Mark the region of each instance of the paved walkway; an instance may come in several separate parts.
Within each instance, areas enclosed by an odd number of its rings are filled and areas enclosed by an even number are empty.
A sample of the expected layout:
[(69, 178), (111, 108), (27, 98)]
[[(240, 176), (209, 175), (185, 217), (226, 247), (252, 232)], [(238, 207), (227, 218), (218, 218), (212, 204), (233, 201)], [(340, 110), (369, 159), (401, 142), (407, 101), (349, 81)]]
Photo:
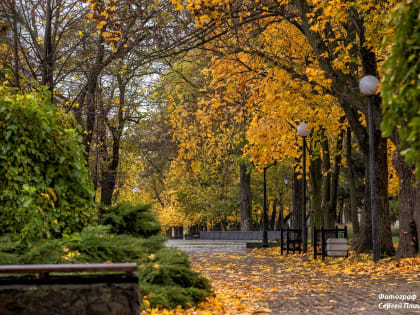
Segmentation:
[(225, 252), (234, 253), (246, 253), (246, 241), (235, 241), (213, 240), (168, 240), (166, 244), (169, 247), (175, 247), (189, 254), (198, 253), (221, 253)]
[[(188, 253), (195, 269), (210, 279), (217, 293), (227, 295), (234, 299), (238, 298), (238, 304), (259, 306), (252, 311), (246, 309), (230, 312), (230, 314), (257, 314), (270, 310), (272, 314), (420, 314), (420, 274), (407, 272), (401, 275), (397, 273), (381, 275), (380, 268), (375, 277), (364, 271), (353, 274), (340, 273), (336, 266), (335, 272), (329, 272), (329, 263), (335, 264), (336, 260), (332, 260), (326, 264), (317, 262), (316, 266), (310, 257), (302, 257), (297, 255), (281, 256), (278, 249), (271, 249), (247, 250), (244, 242), (222, 241), (194, 241), (170, 241), (167, 245), (178, 247)], [(414, 296), (414, 300), (404, 301), (402, 296)], [(385, 299), (382, 295), (388, 296), (395, 295), (394, 299)], [(385, 307), (392, 307), (388, 310), (380, 309)]]

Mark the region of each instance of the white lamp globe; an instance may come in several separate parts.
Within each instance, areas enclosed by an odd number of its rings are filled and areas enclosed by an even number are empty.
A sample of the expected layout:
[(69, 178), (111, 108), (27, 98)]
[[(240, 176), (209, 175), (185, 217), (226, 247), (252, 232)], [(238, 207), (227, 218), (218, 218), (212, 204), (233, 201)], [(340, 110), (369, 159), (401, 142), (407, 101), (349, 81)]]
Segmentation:
[(297, 132), (299, 136), (304, 137), (306, 137), (310, 135), (311, 134), (311, 130), (306, 127), (309, 126), (305, 123), (301, 123), (297, 128)]
[(377, 78), (375, 76), (371, 75), (366, 75), (368, 76), (365, 76), (360, 80), (359, 87), (362, 94), (368, 96), (375, 95), (377, 91), (379, 82)]

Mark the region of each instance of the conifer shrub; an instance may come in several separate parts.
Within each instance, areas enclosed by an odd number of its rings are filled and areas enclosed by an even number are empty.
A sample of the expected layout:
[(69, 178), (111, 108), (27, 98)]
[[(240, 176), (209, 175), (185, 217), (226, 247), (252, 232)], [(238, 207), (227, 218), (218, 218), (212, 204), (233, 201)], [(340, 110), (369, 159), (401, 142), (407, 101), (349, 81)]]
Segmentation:
[[(143, 229), (131, 228), (125, 231), (133, 231), (137, 236), (116, 233), (124, 224), (119, 223), (119, 229), (109, 225), (95, 225), (86, 226), (82, 231), (63, 236), (59, 239), (47, 239), (39, 240), (30, 245), (14, 240), (12, 235), (0, 237), (0, 264), (89, 263), (118, 262), (137, 262), (139, 279), (140, 293), (150, 301), (152, 307), (161, 307), (172, 308), (180, 305), (184, 307), (192, 306), (211, 294), (211, 288), (208, 280), (192, 269), (187, 255), (180, 250), (164, 247), (165, 238), (157, 233), (147, 237), (138, 236), (142, 233), (150, 235), (150, 229)], [(156, 219), (153, 215), (148, 215), (143, 212), (151, 212), (150, 207), (135, 205), (124, 204), (123, 208), (116, 205), (116, 209), (125, 209), (122, 213), (128, 213), (128, 216), (115, 214), (114, 218), (126, 218), (117, 222), (133, 217), (136, 208), (140, 212), (139, 216), (155, 221), (152, 225), (141, 223), (140, 227), (153, 226), (155, 231), (161, 231), (156, 228)], [(104, 221), (100, 216), (99, 221)], [(106, 211), (112, 211), (113, 207)], [(109, 217), (110, 213), (105, 214)]]
[(106, 207), (101, 207), (100, 212), (100, 223), (104, 225), (112, 225), (112, 232), (118, 234), (127, 234), (140, 237), (148, 237), (157, 234), (161, 232), (161, 225), (156, 219), (155, 213), (151, 211), (151, 204), (141, 204), (141, 203), (133, 205), (128, 203), (120, 203), (108, 208)]

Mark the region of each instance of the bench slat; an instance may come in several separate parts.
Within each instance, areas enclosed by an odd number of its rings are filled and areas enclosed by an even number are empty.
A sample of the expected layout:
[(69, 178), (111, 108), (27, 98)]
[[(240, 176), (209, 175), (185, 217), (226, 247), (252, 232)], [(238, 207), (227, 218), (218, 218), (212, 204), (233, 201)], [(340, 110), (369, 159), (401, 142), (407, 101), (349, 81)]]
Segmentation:
[(105, 272), (122, 271), (127, 273), (131, 273), (137, 270), (137, 263), (112, 263), (106, 264), (102, 263), (100, 264), (50, 264), (16, 265), (0, 265), (0, 273), (36, 273), (63, 272)]

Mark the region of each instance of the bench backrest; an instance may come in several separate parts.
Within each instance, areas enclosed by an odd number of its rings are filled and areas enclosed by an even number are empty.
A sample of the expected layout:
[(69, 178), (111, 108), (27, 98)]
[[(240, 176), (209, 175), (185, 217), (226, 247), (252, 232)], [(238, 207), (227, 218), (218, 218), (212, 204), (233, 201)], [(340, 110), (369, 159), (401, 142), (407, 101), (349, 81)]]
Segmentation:
[(17, 273), (21, 274), (26, 273), (37, 273), (39, 276), (39, 278), (43, 278), (47, 275), (52, 272), (68, 273), (79, 272), (124, 272), (128, 275), (130, 275), (137, 270), (137, 263), (102, 263), (98, 264), (48, 264), (16, 265), (0, 265), (0, 274), (12, 274)]
[(326, 246), (327, 256), (340, 257), (349, 255), (348, 254), (348, 242), (346, 238), (330, 238), (326, 240)]

